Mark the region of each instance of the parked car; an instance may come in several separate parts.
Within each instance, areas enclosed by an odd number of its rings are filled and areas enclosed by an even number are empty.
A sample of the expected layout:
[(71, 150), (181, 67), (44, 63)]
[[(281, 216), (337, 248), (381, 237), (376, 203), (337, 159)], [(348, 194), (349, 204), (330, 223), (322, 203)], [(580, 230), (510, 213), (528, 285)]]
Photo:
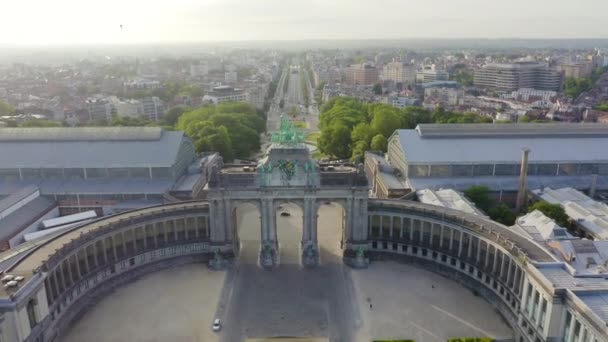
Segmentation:
[(282, 211), (280, 215), (284, 217), (290, 216), (290, 213), (285, 211), (283, 213)]
[(221, 330), (221, 320), (218, 318), (217, 318), (213, 321), (213, 325), (212, 328), (214, 332), (217, 332)]

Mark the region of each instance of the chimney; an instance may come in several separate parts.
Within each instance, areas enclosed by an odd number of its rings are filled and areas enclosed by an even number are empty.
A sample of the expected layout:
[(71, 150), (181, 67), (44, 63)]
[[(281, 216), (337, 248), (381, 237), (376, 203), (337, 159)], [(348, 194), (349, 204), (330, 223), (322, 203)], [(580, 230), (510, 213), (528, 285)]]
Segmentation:
[(589, 191), (589, 197), (594, 198), (597, 186), (597, 180), (598, 176), (597, 174), (593, 174), (592, 176), (592, 180), (591, 185)]
[(527, 183), (528, 159), (529, 154), (530, 150), (525, 147), (522, 152), (521, 167), (519, 180), (519, 184), (516, 203), (516, 212), (519, 212), (525, 204), (527, 195), (527, 191), (526, 187)]

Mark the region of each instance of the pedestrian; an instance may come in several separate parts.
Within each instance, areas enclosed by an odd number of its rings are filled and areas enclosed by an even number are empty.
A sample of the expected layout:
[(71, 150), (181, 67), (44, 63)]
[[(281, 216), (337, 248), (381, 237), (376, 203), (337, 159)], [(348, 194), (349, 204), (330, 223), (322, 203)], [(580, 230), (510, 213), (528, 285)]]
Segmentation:
[(370, 303), (370, 311), (372, 308), (372, 303)]

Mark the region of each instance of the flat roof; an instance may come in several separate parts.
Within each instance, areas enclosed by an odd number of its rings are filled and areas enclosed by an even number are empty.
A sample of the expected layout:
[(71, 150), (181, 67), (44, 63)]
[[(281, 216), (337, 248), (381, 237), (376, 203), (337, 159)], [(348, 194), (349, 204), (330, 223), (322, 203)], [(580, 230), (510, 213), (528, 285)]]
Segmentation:
[(0, 128), (0, 142), (37, 142), (42, 141), (46, 142), (71, 141), (149, 141), (159, 140), (163, 131), (160, 127), (37, 127), (35, 128)]
[(552, 163), (563, 162), (608, 162), (608, 129), (608, 125), (596, 124), (568, 124), (557, 123), (553, 124), (485, 124), (453, 125), (449, 124), (437, 125), (420, 125), (415, 129), (398, 129), (395, 134), (404, 152), (405, 159), (412, 164), (507, 163), (519, 163), (524, 149), (530, 149), (529, 159), (530, 163), (541, 162)]
[(0, 181), (0, 194), (9, 194), (24, 186), (35, 184), (40, 188), (41, 194), (46, 195), (91, 194), (104, 194), (108, 195), (115, 194), (162, 194), (171, 189), (175, 183), (170, 179), (90, 179), (86, 180), (78, 179), (72, 180), (57, 180), (27, 181)]
[[(429, 188), (433, 189), (450, 188), (461, 191), (465, 191), (470, 187), (476, 185), (485, 185), (493, 191), (518, 191), (518, 176), (487, 176), (483, 177), (479, 177), (408, 177), (408, 184), (414, 189), (424, 189)], [(537, 189), (551, 187), (571, 187), (579, 189), (589, 189), (592, 183), (592, 176), (527, 176), (527, 189)], [(596, 183), (597, 189), (608, 189), (608, 176), (599, 176)]]
[(8, 131), (0, 131), (0, 165), (4, 168), (31, 168), (35, 169), (46, 168), (108, 168), (131, 167), (171, 167), (176, 161), (181, 144), (186, 138), (182, 131), (163, 131), (159, 128), (148, 130), (115, 129), (105, 130), (99, 127), (95, 127), (95, 131), (75, 129), (75, 133), (69, 131), (73, 128), (66, 128), (56, 131), (34, 131), (26, 129), (21, 137), (20, 132), (15, 129)]

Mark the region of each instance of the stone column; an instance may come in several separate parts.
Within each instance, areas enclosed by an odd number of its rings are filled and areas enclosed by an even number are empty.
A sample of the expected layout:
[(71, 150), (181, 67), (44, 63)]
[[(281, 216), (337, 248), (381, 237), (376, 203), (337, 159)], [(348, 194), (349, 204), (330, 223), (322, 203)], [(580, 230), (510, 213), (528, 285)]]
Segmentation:
[(276, 229), (276, 214), (272, 198), (261, 198), (261, 205), (261, 244), (259, 260), (261, 266), (266, 267), (272, 267), (276, 265), (277, 261), (277, 252)]
[(224, 199), (224, 223), (225, 225), (223, 231), (223, 239), (227, 244), (232, 242), (234, 236), (235, 224), (233, 216), (233, 210), (232, 201), (229, 199)]
[(303, 217), (303, 231), (301, 245), (301, 256), (302, 264), (310, 267), (318, 265), (318, 253), (317, 230), (318, 207), (315, 198), (306, 197), (304, 198)]

